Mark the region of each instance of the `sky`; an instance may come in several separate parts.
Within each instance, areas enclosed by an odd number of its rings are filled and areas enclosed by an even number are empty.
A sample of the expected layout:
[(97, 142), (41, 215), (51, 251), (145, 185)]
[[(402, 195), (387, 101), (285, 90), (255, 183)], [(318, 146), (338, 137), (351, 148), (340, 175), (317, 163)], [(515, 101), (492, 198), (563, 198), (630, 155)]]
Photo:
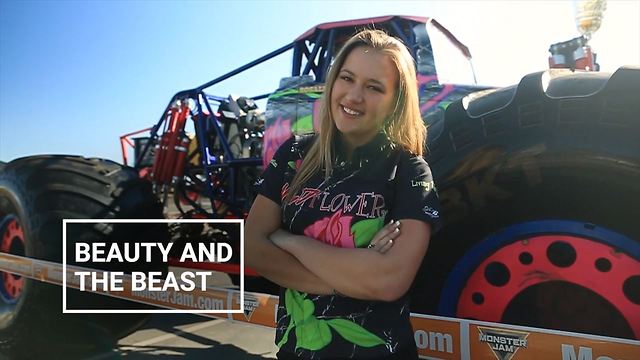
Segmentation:
[[(319, 23), (387, 15), (411, 15), (433, 17), (470, 48), (478, 84), (504, 86), (517, 83), (525, 74), (546, 69), (549, 45), (579, 36), (575, 25), (573, 1), (465, 1), (459, 0), (369, 1), (150, 1), (56, 1), (0, 0), (0, 161), (9, 161), (19, 157), (40, 154), (74, 154), (122, 161), (119, 142), (120, 135), (148, 127), (158, 122), (172, 95), (181, 90), (194, 88), (293, 41), (296, 37)], [(590, 41), (603, 71), (613, 72), (621, 65), (640, 65), (640, 0), (609, 0), (602, 25)], [(207, 90), (210, 94), (224, 96), (231, 94), (253, 96), (276, 90), (280, 78), (290, 75), (291, 51), (279, 57)]]

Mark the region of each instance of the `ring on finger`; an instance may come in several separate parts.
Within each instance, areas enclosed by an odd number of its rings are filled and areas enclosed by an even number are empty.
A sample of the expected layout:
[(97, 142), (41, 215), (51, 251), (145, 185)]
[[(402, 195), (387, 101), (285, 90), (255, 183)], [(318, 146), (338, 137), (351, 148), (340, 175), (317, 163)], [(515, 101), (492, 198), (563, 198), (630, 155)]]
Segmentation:
[(370, 249), (376, 246), (375, 245), (374, 243), (370, 243), (370, 244), (366, 247)]

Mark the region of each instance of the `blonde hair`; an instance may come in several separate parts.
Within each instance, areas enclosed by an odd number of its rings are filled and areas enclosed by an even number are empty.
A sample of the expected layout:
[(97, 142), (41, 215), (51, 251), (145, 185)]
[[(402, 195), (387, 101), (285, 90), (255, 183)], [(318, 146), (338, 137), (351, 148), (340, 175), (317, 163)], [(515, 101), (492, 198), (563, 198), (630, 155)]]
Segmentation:
[(416, 155), (423, 155), (426, 133), (426, 129), (420, 114), (417, 81), (414, 60), (407, 48), (402, 42), (380, 30), (363, 30), (356, 34), (347, 41), (336, 57), (327, 75), (324, 94), (320, 104), (319, 121), (319, 134), (304, 157), (303, 161), (288, 190), (285, 199), (287, 203), (315, 173), (324, 170), (325, 179), (331, 175), (333, 168), (332, 162), (335, 157), (334, 141), (338, 132), (331, 111), (331, 98), (334, 84), (347, 57), (353, 50), (359, 47), (367, 47), (381, 52), (389, 57), (395, 65), (398, 73), (398, 81), (395, 91), (395, 107), (381, 128), (393, 143)]

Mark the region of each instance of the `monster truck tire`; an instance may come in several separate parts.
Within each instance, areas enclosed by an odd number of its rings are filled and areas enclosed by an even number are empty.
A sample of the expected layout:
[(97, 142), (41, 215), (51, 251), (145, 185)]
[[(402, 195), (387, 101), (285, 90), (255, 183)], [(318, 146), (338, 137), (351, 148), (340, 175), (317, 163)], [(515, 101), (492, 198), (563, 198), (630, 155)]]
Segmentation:
[[(138, 178), (134, 170), (106, 160), (67, 156), (35, 156), (17, 159), (5, 165), (0, 175), (0, 219), (3, 224), (12, 226), (14, 239), (21, 238), (22, 246), (11, 246), (14, 254), (62, 263), (62, 219), (84, 218), (97, 219), (162, 218), (162, 209), (148, 183)], [(7, 301), (7, 297), (0, 297), (0, 351), (12, 359), (46, 357), (53, 352), (67, 358), (81, 357), (101, 347), (113, 345), (113, 341), (134, 331), (147, 320), (148, 314), (61, 314), (62, 290), (60, 286), (24, 278), (20, 294)], [(169, 241), (165, 224), (144, 226), (134, 230), (122, 227), (130, 224), (111, 224), (99, 227), (94, 224), (80, 224), (84, 242), (109, 242)], [(89, 309), (136, 309), (143, 305), (109, 297), (67, 289), (67, 307)], [(135, 264), (102, 263), (101, 269), (106, 270), (133, 271), (166, 270), (166, 266), (154, 255), (154, 262)], [(67, 250), (73, 245), (73, 237), (68, 236)]]
[(637, 99), (640, 88), (640, 69), (620, 68), (612, 75), (600, 73), (582, 74), (554, 71), (528, 75), (516, 86), (482, 94), (473, 94), (449, 105), (442, 123), (433, 125), (428, 158), (440, 196), (445, 226), (433, 239), (414, 288), (414, 310), (442, 315), (639, 339), (640, 333), (640, 228), (637, 224), (640, 205), (640, 103)]

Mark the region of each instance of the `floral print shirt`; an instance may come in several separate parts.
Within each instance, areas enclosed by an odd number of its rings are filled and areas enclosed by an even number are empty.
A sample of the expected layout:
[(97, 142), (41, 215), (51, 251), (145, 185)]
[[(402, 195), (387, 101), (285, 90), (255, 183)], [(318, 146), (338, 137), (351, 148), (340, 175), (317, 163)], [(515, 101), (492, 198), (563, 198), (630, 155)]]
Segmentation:
[[(332, 175), (326, 180), (321, 174), (315, 175), (287, 205), (283, 200), (291, 182), (312, 139), (288, 139), (278, 150), (257, 183), (259, 193), (280, 205), (282, 210), (282, 228), (296, 234), (302, 234), (334, 246), (350, 248), (367, 246), (375, 234), (390, 220), (415, 219), (430, 222), (433, 233), (440, 227), (439, 204), (430, 169), (422, 157), (412, 155), (391, 143), (381, 132), (371, 142), (355, 149), (350, 162), (337, 157)], [(408, 295), (392, 302), (360, 300), (338, 295), (321, 295), (302, 293), (295, 290), (281, 288), (277, 318), (276, 343), (281, 350), (305, 359), (338, 358), (373, 358), (387, 356), (411, 345), (414, 340), (409, 318), (410, 314)]]

